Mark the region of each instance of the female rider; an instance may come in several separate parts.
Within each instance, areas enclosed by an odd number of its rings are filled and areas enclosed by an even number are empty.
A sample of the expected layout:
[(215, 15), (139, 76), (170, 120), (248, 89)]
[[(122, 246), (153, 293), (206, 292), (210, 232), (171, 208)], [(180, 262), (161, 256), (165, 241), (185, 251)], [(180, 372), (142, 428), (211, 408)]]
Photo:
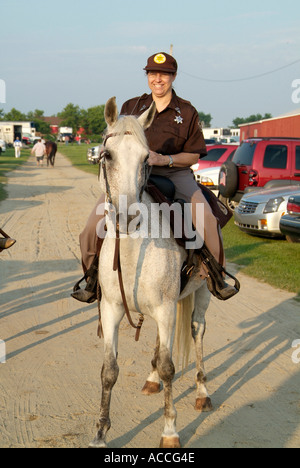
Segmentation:
[[(150, 151), (148, 163), (152, 168), (152, 174), (164, 176), (170, 179), (175, 185), (175, 199), (182, 199), (191, 204), (192, 208), (192, 219), (196, 227), (197, 204), (202, 204), (204, 208), (204, 242), (217, 263), (223, 266), (225, 262), (222, 237), (218, 221), (214, 215), (201, 189), (196, 182), (190, 167), (207, 154), (205, 143), (197, 111), (190, 103), (178, 97), (173, 89), (173, 85), (177, 74), (177, 62), (172, 56), (166, 53), (157, 53), (148, 58), (147, 65), (144, 69), (147, 74), (148, 83), (151, 93), (131, 99), (123, 104), (120, 115), (130, 115), (139, 116), (155, 101), (157, 111), (151, 126), (145, 132)], [(83, 267), (87, 284), (84, 290), (79, 288), (79, 282), (75, 285), (72, 297), (83, 302), (93, 302), (96, 298), (97, 269), (100, 240), (96, 234), (96, 225), (102, 217), (96, 214), (96, 209), (99, 204), (103, 203), (105, 196), (103, 195), (93, 211), (84, 230), (80, 236), (80, 242)], [(239, 290), (225, 282), (222, 273), (218, 277), (217, 292), (220, 299), (227, 299), (236, 294)], [(209, 261), (206, 265), (206, 276), (210, 275), (210, 266)]]

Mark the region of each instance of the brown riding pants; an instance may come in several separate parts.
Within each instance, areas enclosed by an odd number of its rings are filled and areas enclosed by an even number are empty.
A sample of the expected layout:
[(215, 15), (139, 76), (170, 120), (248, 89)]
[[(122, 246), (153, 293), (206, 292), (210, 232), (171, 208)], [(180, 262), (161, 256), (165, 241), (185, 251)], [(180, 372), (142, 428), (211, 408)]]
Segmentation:
[[(216, 259), (221, 265), (225, 266), (225, 262), (223, 246), (223, 242), (221, 230), (215, 217), (199, 186), (198, 186), (190, 169), (176, 171), (155, 167), (152, 174), (161, 175), (169, 178), (175, 184), (175, 199), (182, 199), (191, 204), (192, 208), (192, 220), (196, 226), (196, 208), (198, 203), (203, 204), (204, 212), (204, 241), (207, 247)], [(105, 202), (105, 195), (102, 195), (93, 210), (89, 217), (86, 225), (80, 236), (80, 246), (82, 257), (82, 262), (84, 273), (91, 265), (93, 260), (99, 249), (99, 239), (97, 235), (99, 231), (99, 227), (98, 223), (102, 223), (102, 232), (105, 221), (105, 216), (97, 214), (97, 207)], [(96, 233), (97, 224), (98, 228)]]

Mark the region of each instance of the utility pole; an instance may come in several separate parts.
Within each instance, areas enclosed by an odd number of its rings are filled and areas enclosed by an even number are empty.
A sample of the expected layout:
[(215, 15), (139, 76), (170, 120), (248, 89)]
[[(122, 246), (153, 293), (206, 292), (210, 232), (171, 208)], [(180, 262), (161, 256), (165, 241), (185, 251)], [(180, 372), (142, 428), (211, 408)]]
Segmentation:
[(173, 44), (171, 44), (170, 47), (170, 55), (173, 56)]

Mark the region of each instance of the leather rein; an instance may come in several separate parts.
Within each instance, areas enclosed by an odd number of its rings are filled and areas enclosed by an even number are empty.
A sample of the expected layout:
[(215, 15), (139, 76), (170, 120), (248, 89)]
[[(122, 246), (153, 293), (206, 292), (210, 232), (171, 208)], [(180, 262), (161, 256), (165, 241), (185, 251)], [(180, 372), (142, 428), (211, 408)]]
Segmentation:
[[(131, 317), (131, 316), (126, 298), (123, 280), (120, 256), (120, 234), (119, 223), (116, 224), (116, 237), (113, 267), (113, 271), (118, 271), (118, 276), (120, 291), (125, 311), (128, 321), (133, 328), (136, 329), (135, 341), (139, 340), (141, 328), (144, 321), (144, 317), (142, 313), (139, 313), (139, 320), (137, 325), (135, 325)], [(106, 159), (109, 154), (105, 148), (106, 143), (109, 138), (121, 135), (120, 133), (111, 133), (106, 136), (103, 145), (103, 149), (100, 154), (99, 171), (99, 178), (101, 169), (102, 168), (106, 189), (106, 195), (107, 201), (111, 206), (112, 202), (111, 192), (106, 169)], [(139, 198), (139, 202), (140, 202), (144, 191), (146, 187), (151, 170), (148, 165), (148, 154), (143, 164), (143, 171), (145, 175), (144, 183), (140, 191)], [(101, 334), (102, 329), (101, 322), (100, 304), (99, 307), (99, 320), (100, 324), (98, 334)], [(122, 134), (125, 135), (132, 135), (133, 132), (127, 131)]]

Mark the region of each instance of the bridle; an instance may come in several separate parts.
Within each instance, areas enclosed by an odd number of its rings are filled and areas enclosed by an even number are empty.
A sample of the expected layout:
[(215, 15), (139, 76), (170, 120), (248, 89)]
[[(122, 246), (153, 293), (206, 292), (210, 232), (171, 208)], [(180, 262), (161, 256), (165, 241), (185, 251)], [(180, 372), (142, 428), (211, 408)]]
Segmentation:
[[(139, 320), (137, 326), (133, 322), (130, 313), (125, 294), (124, 286), (123, 282), (120, 258), (120, 234), (119, 223), (116, 224), (116, 239), (113, 266), (113, 270), (118, 272), (119, 285), (123, 303), (128, 320), (131, 326), (136, 329), (135, 341), (139, 340), (140, 331), (144, 320), (143, 314), (139, 313)], [(99, 173), (98, 177), (100, 177), (101, 168), (102, 168), (106, 189), (106, 199), (109, 204), (112, 205), (112, 199), (110, 187), (107, 175), (106, 164), (109, 154), (109, 153), (105, 147), (108, 139), (114, 137), (122, 135), (134, 135), (129, 131), (121, 133), (111, 133), (106, 135), (103, 144), (103, 148), (100, 153), (99, 168)], [(144, 160), (142, 169), (144, 174), (144, 182), (141, 188), (139, 196), (139, 202), (141, 202), (143, 193), (145, 189), (152, 170), (148, 163), (149, 153)], [(99, 318), (99, 337), (101, 334), (102, 327), (101, 322), (101, 315), (100, 306), (98, 300)]]
[[(105, 147), (106, 143), (109, 138), (118, 136), (123, 135), (133, 135), (132, 131), (126, 131), (122, 133), (111, 133), (106, 135), (103, 144), (103, 148), (100, 153), (99, 166), (99, 170), (98, 179), (100, 176), (101, 168), (102, 168), (106, 189), (106, 197), (107, 201), (111, 206), (112, 202), (112, 199), (110, 187), (107, 175), (106, 165), (106, 161), (109, 156), (109, 154)], [(143, 163), (142, 170), (144, 174), (144, 182), (140, 190), (138, 202), (140, 203), (142, 199), (143, 194), (147, 185), (152, 169), (152, 168), (148, 163), (149, 153), (145, 159)]]

